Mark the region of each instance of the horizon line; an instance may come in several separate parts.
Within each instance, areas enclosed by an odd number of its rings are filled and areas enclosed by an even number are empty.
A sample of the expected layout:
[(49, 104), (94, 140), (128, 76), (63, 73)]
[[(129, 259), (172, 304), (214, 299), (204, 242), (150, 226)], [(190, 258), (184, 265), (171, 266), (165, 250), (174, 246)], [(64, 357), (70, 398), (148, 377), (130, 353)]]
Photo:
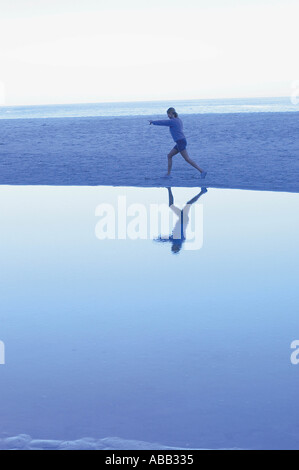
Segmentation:
[(279, 96), (251, 96), (233, 97), (211, 98), (196, 98), (164, 99), (140, 100), (133, 100), (117, 101), (119, 100), (111, 101), (112, 100), (106, 101), (69, 102), (51, 103), (27, 104), (15, 104), (11, 105), (1, 104), (0, 108), (15, 107), (22, 107), (45, 106), (56, 106), (77, 105), (100, 104), (104, 104), (141, 103), (161, 102), (180, 101), (203, 101), (210, 100), (208, 101), (225, 100), (260, 99), (270, 99), (285, 98), (289, 98), (289, 95), (281, 95)]

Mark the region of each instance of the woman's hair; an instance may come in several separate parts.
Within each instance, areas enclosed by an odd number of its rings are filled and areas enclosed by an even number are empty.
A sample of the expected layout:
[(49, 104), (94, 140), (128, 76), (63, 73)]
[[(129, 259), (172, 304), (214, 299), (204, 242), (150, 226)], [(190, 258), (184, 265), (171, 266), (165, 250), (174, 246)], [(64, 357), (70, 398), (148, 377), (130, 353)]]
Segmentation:
[(174, 110), (176, 109), (172, 107), (168, 109), (167, 112), (167, 113), (171, 113), (170, 112), (174, 114), (175, 118), (179, 117), (178, 116), (178, 113)]

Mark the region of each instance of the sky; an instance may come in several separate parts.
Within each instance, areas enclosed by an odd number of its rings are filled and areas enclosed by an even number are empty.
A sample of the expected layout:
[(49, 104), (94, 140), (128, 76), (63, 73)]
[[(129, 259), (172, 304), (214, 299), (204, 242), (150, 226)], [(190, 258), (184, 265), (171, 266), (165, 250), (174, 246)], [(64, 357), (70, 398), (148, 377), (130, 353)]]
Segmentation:
[(273, 96), (290, 96), (299, 78), (298, 54), (299, 34), (298, 22), (299, 4), (297, 0), (184, 0), (106, 0), (0, 0), (0, 105), (23, 105), (123, 101), (136, 101)]

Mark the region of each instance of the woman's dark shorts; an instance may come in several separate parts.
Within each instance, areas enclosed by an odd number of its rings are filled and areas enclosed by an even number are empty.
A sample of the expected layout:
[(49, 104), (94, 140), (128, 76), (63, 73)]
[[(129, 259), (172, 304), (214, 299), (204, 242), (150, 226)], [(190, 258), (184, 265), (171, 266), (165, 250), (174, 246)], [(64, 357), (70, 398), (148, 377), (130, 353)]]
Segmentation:
[(175, 144), (174, 149), (178, 150), (179, 152), (186, 149), (187, 143), (186, 139), (183, 139), (176, 141), (176, 146)]

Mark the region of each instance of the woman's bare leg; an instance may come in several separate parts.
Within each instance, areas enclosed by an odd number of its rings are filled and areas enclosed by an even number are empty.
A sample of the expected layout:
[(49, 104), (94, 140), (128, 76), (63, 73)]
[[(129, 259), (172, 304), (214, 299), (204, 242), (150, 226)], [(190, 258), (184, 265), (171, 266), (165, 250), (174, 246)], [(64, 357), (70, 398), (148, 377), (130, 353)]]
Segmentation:
[(174, 200), (172, 192), (171, 187), (168, 187), (169, 201), (169, 206), (178, 217), (182, 216), (181, 215), (181, 210), (174, 205)]
[(195, 168), (201, 172), (201, 174), (204, 170), (197, 165), (189, 156), (187, 150), (183, 150), (180, 152), (184, 159)]
[(175, 149), (172, 149), (167, 156), (168, 158), (168, 170), (167, 175), (170, 175), (172, 167), (172, 157), (177, 154), (179, 153), (179, 151)]

